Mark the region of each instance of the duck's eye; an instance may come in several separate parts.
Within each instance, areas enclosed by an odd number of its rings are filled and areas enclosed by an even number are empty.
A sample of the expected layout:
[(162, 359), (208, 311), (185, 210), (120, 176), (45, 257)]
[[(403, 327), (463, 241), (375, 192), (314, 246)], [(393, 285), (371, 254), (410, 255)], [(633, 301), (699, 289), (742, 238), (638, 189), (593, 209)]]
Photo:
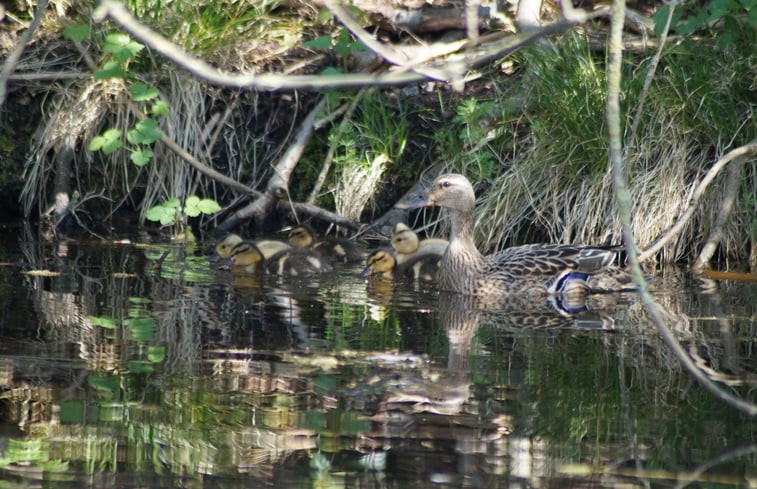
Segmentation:
[(447, 188), (451, 186), (451, 182), (447, 181), (442, 181), (441, 184), (442, 187)]

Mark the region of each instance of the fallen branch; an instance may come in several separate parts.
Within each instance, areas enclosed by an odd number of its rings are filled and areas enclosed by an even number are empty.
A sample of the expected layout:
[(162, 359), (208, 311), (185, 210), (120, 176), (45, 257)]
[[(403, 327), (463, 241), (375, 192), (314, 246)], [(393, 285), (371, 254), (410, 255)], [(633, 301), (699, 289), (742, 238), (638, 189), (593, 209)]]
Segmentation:
[(295, 139), (273, 169), (273, 174), (269, 180), (264, 194), (258, 193), (257, 199), (234, 213), (217, 227), (216, 232), (227, 232), (237, 226), (241, 221), (254, 217), (261, 219), (264, 215), (275, 203), (288, 195), (288, 186), (289, 180), (307, 144), (313, 135), (315, 121), (327, 104), (325, 96), (310, 112), (302, 123)]

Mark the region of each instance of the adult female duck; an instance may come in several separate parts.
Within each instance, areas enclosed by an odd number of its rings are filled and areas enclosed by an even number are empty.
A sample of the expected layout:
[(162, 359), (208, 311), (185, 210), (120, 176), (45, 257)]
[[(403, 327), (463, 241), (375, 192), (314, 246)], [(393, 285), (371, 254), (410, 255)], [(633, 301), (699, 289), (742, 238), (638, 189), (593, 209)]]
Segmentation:
[(442, 258), (438, 279), (441, 289), (468, 295), (484, 296), (533, 295), (567, 295), (626, 290), (630, 279), (624, 271), (612, 266), (617, 252), (611, 248), (565, 245), (536, 244), (512, 247), (484, 257), (475, 247), (473, 231), (475, 196), (472, 184), (461, 174), (445, 174), (436, 178), (428, 191), (411, 202), (411, 207), (438, 206), (447, 209), (451, 226), (449, 244)]

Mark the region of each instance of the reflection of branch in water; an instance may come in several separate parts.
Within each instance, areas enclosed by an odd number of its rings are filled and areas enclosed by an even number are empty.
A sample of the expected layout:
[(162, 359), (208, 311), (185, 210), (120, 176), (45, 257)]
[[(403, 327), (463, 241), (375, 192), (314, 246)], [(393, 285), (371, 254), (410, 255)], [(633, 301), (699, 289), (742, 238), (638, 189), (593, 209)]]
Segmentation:
[(689, 472), (685, 477), (681, 477), (679, 481), (674, 487), (673, 489), (682, 489), (692, 482), (697, 481), (700, 475), (714, 466), (736, 458), (742, 457), (757, 452), (757, 444), (753, 444), (742, 447), (738, 447), (721, 454), (701, 464)]

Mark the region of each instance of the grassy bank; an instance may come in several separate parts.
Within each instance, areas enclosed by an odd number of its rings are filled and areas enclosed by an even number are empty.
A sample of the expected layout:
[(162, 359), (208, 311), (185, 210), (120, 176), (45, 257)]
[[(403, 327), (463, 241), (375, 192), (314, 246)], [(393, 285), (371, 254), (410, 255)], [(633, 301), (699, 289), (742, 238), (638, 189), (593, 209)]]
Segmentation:
[[(488, 252), (512, 244), (537, 241), (591, 243), (615, 243), (621, 241), (609, 176), (605, 109), (604, 54), (581, 29), (525, 49), (481, 69), (461, 93), (439, 84), (331, 93), (330, 111), (347, 106), (347, 111), (315, 133), (291, 181), (288, 196), (296, 200), (315, 199), (315, 203), (365, 222), (382, 214), (427, 168), (462, 172), (478, 184), (477, 241)], [(90, 141), (108, 127), (127, 133), (146, 106), (133, 107), (128, 86), (139, 80), (156, 87), (171, 111), (160, 119), (160, 128), (189, 152), (217, 170), (252, 187), (261, 188), (271, 175), (271, 168), (292, 140), (298, 124), (322, 93), (272, 93), (214, 88), (144, 50), (129, 61), (127, 78), (93, 79), (83, 51), (101, 68), (109, 53), (102, 47), (107, 35), (118, 31), (110, 24), (94, 24), (80, 48), (62, 35), (64, 27), (88, 21), (92, 6), (75, 1), (62, 17), (49, 13), (41, 32), (25, 52), (25, 63), (35, 62), (39, 73), (60, 66), (83, 75), (56, 83), (42, 80), (17, 85), (13, 97), (28, 97), (43, 110), (38, 130), (28, 143), (22, 202), (26, 216), (36, 218), (53, 202), (54, 173), (66, 149), (73, 153), (71, 191), (88, 200), (88, 209), (102, 216), (125, 206), (141, 213), (167, 198), (199, 194), (229, 206), (240, 196), (198, 173), (175, 154), (156, 143), (152, 161), (142, 167), (133, 165), (128, 152), (119, 149), (108, 155), (87, 150)], [(627, 172), (634, 201), (634, 229), (639, 246), (646, 247), (686, 209), (696, 184), (717, 159), (730, 150), (757, 138), (755, 76), (757, 61), (750, 43), (732, 43), (724, 46), (706, 39), (678, 39), (665, 49), (645, 103), (639, 101), (653, 49), (626, 54), (624, 79), (625, 143)], [(169, 6), (129, 1), (129, 6), (142, 20), (196, 56), (230, 71), (318, 73), (329, 66), (349, 70), (352, 53), (339, 35), (339, 25), (315, 9), (282, 7), (273, 2), (257, 2), (253, 5), (177, 2)], [(745, 262), (756, 239), (757, 178), (753, 163), (745, 164), (735, 209), (726, 224), (718, 258)], [(661, 261), (687, 260), (695, 256), (714, 223), (725, 194), (725, 172), (710, 185), (692, 218), (658, 255)], [(333, 33), (334, 44), (326, 49), (305, 44), (325, 33)], [(61, 54), (54, 60), (44, 54), (53, 50)]]

